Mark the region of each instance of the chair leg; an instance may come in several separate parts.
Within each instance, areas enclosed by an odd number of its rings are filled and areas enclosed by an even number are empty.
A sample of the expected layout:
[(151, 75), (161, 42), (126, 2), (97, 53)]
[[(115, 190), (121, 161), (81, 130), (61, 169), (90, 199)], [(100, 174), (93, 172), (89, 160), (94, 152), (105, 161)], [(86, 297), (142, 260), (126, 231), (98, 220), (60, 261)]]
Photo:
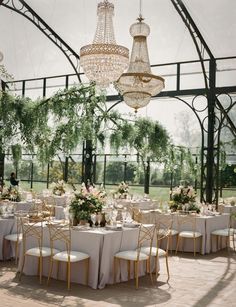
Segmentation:
[(153, 286), (153, 278), (151, 270), (150, 259), (150, 257), (147, 261), (149, 267), (149, 271), (150, 279)]
[(226, 244), (228, 252), (230, 252), (230, 234), (226, 239)]
[(15, 263), (17, 266), (18, 258), (18, 243), (16, 240), (15, 245)]
[(41, 257), (39, 257), (39, 274), (40, 284), (42, 284), (42, 276), (43, 262), (43, 258)]
[(19, 282), (21, 279), (22, 275), (25, 263), (25, 259), (26, 255), (24, 253), (23, 258), (22, 264), (19, 277)]
[(167, 284), (169, 282), (170, 276), (169, 271), (168, 258), (168, 254), (166, 254), (165, 258), (166, 256), (166, 266), (168, 278), (167, 279)]
[(194, 236), (194, 258), (196, 255), (196, 238)]
[(203, 242), (203, 236), (201, 236), (200, 239), (200, 251), (199, 249), (200, 254), (204, 254), (205, 252), (202, 246)]
[(177, 239), (176, 250), (175, 254), (177, 255), (178, 250), (180, 241), (180, 237), (181, 236), (177, 235)]
[(69, 260), (67, 263), (67, 285), (69, 291), (70, 289), (70, 282), (71, 268), (71, 264)]
[(139, 285), (139, 279), (138, 281), (139, 275), (139, 262), (137, 261), (135, 261), (134, 265), (135, 263), (135, 279), (136, 283), (135, 281), (136, 289), (138, 289)]
[(157, 266), (159, 262), (159, 259), (158, 254), (156, 258), (155, 256), (155, 277), (157, 282), (158, 274), (159, 276), (158, 270), (158, 266)]
[(233, 240), (233, 247), (235, 253), (235, 241), (234, 232), (232, 236)]
[(115, 285), (116, 282), (116, 257), (114, 257), (113, 264), (113, 281)]
[[(171, 233), (169, 236), (169, 248), (171, 252), (172, 255), (173, 246), (172, 248), (173, 241), (173, 237)], [(168, 240), (168, 239), (167, 238), (167, 240)]]
[(48, 275), (47, 284), (48, 286), (49, 284), (52, 272), (53, 266), (53, 259), (54, 258), (50, 257), (50, 266)]
[(130, 260), (126, 261), (129, 263), (127, 263), (128, 271), (128, 280), (130, 280)]

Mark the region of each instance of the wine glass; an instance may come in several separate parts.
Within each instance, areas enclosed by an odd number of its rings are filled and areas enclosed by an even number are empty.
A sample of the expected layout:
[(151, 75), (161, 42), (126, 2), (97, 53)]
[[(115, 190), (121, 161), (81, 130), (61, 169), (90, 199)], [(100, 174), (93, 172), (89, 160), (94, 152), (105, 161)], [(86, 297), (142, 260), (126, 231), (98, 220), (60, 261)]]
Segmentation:
[(93, 224), (93, 227), (95, 227), (95, 224), (97, 219), (97, 215), (95, 214), (91, 214), (91, 220)]
[(66, 222), (70, 221), (69, 220), (69, 209), (67, 206), (63, 208), (65, 221)]
[(100, 213), (97, 214), (97, 219), (98, 227), (99, 227), (102, 220), (102, 214)]
[(110, 224), (111, 216), (111, 212), (107, 211), (105, 213), (105, 219), (107, 224)]
[(111, 220), (113, 225), (116, 225), (116, 220), (118, 212), (117, 210), (113, 210), (112, 213)]
[(122, 212), (122, 218), (123, 224), (125, 221), (127, 216), (127, 212), (128, 211), (124, 210)]

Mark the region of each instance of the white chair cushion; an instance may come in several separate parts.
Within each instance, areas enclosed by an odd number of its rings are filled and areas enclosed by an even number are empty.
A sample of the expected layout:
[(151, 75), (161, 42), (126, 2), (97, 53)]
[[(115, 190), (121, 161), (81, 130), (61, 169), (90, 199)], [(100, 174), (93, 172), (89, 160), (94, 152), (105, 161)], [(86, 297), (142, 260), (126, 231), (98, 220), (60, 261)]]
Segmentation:
[(171, 229), (170, 232), (172, 236), (179, 234), (178, 233), (178, 231), (174, 229)]
[(18, 242), (22, 241), (22, 234), (10, 234), (8, 235), (7, 235), (4, 237), (5, 239), (10, 241), (17, 242), (18, 239)]
[(211, 233), (212, 235), (227, 236), (230, 234), (231, 235), (233, 235), (234, 231), (233, 229), (228, 229), (229, 228), (225, 229), (219, 229), (212, 232)]
[[(74, 251), (70, 251), (70, 262), (76, 262), (84, 260), (90, 258), (90, 256), (88, 254), (80, 252)], [(62, 261), (64, 262), (68, 262), (68, 252), (66, 251), (61, 251), (63, 252), (56, 253), (53, 257), (54, 260)]]
[[(26, 254), (32, 256), (40, 257), (40, 248), (38, 247), (34, 247), (36, 248), (32, 248), (26, 251)], [(46, 247), (42, 247), (42, 257), (46, 257), (51, 256), (51, 248)], [(52, 250), (53, 254), (55, 254), (59, 252), (59, 250), (55, 249)]]
[(203, 235), (199, 232), (195, 232), (195, 233), (192, 231), (181, 231), (179, 234), (180, 237), (190, 238), (194, 238), (194, 233), (195, 235), (195, 237), (200, 237)]
[[(173, 236), (178, 234), (178, 231), (174, 229), (170, 229), (170, 235)], [(161, 234), (159, 235), (164, 234), (166, 233), (166, 229), (164, 229), (161, 228), (157, 231)]]
[[(142, 247), (141, 250), (141, 252), (147, 255), (149, 255), (150, 253), (150, 247)], [(161, 257), (166, 255), (166, 251), (162, 249), (158, 248), (158, 256)], [(151, 256), (154, 256), (154, 258), (157, 254), (157, 247), (152, 247), (151, 251)]]
[[(126, 260), (137, 261), (138, 256), (138, 252), (137, 251), (133, 251), (132, 250), (128, 251), (123, 251), (116, 254), (115, 255), (116, 258), (124, 259)], [(140, 252), (139, 255), (139, 260), (147, 260), (149, 258), (147, 254)]]

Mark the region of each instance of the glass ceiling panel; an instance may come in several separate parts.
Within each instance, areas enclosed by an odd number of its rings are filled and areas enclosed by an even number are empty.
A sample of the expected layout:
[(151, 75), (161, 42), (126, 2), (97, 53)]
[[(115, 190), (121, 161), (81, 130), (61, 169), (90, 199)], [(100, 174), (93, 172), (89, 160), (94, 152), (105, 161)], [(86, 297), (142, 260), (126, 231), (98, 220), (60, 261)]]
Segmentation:
[[(4, 54), (4, 63), (9, 73), (13, 74), (16, 79), (22, 79), (73, 73), (73, 69), (61, 51), (30, 22), (23, 17), (1, 6), (0, 11), (0, 49)], [(143, 5), (143, 15), (151, 30), (148, 42), (150, 60), (151, 64), (155, 64), (199, 59), (189, 33), (170, 0), (144, 0)], [(43, 0), (37, 1), (31, 0), (26, 1), (78, 54), (81, 46), (92, 42), (96, 26), (96, 12), (98, 0)], [(217, 57), (236, 55), (236, 0), (183, 0), (198, 27), (213, 53)], [(110, 0), (115, 6), (114, 26), (117, 43), (126, 46), (131, 50), (132, 44), (132, 39), (129, 33), (129, 26), (135, 22), (139, 12), (139, 0), (120, 0), (114, 1)], [(154, 73), (158, 73), (157, 67)]]

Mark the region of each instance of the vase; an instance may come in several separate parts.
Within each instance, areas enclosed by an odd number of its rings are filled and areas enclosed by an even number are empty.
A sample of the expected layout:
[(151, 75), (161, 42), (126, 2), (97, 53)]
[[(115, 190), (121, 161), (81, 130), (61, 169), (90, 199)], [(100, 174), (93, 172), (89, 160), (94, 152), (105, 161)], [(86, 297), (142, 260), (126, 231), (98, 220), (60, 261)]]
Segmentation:
[(72, 225), (75, 226), (77, 226), (79, 223), (78, 219), (74, 217), (72, 221)]

